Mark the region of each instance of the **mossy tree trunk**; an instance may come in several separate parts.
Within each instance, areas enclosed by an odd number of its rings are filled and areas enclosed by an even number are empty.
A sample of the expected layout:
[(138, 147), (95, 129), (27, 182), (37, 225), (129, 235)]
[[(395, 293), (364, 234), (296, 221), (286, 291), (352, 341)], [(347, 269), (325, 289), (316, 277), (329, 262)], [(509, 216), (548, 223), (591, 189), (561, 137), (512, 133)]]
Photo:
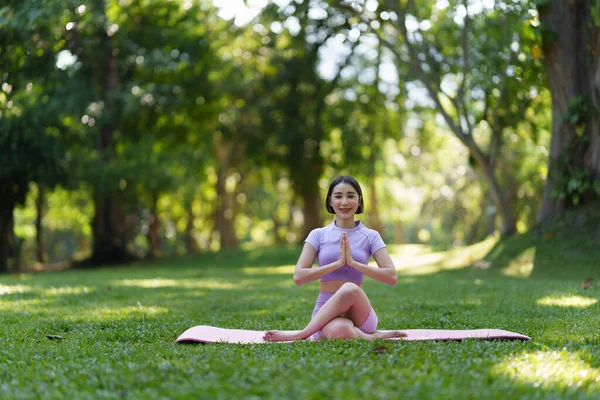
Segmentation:
[[(543, 51), (549, 87), (552, 95), (552, 133), (548, 166), (548, 178), (544, 189), (541, 207), (538, 217), (538, 222), (545, 222), (567, 209), (579, 207), (597, 199), (598, 195), (593, 190), (593, 182), (600, 182), (600, 100), (600, 2), (589, 0), (572, 1), (552, 0), (539, 7), (539, 12), (543, 38)], [(591, 187), (586, 190), (585, 181), (592, 183)], [(567, 186), (573, 177), (572, 185), (572, 190)]]

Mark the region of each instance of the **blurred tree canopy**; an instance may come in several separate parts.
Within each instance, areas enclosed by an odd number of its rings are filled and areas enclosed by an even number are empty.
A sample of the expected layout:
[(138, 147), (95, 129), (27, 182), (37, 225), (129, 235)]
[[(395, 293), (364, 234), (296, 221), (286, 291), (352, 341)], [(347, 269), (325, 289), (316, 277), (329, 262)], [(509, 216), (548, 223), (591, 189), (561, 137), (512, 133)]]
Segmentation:
[(600, 138), (598, 112), (598, 59), (599, 43), (600, 9), (596, 2), (440, 0), (369, 0), (365, 1), (279, 0), (264, 4), (182, 0), (8, 0), (0, 8), (0, 271), (8, 271), (17, 256), (30, 266), (37, 261), (83, 260), (86, 265), (120, 263), (136, 258), (188, 253), (240, 245), (248, 247), (299, 242), (325, 219), (324, 192), (338, 174), (353, 174), (362, 182), (366, 202), (365, 223), (381, 232), (389, 243), (424, 242), (445, 247), (476, 242), (495, 232), (506, 234), (523, 231), (568, 209), (594, 203), (600, 193)]

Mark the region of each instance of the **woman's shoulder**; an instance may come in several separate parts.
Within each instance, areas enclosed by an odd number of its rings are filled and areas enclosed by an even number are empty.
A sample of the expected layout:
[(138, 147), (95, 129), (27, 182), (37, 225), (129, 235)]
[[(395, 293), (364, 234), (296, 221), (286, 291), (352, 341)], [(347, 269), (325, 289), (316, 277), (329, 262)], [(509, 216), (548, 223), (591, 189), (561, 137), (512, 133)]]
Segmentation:
[(377, 230), (371, 229), (366, 226), (361, 222), (360, 226), (365, 235), (372, 238), (373, 237), (381, 236), (379, 232)]
[(327, 226), (319, 227), (315, 228), (310, 231), (309, 235), (321, 235), (325, 234), (332, 229), (330, 225), (325, 225)]
[(323, 238), (328, 236), (334, 229), (333, 224), (329, 224), (321, 227), (315, 228), (309, 233), (309, 236), (315, 236), (319, 238)]

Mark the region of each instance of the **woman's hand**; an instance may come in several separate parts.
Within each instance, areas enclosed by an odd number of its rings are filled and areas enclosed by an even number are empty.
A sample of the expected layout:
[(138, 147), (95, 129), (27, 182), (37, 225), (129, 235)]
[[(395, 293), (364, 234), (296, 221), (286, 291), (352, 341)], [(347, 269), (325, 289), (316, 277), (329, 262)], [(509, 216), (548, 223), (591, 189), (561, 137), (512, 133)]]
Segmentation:
[(340, 245), (339, 254), (337, 262), (338, 263), (338, 267), (343, 267), (346, 263), (346, 250), (345, 245), (346, 247), (345, 237), (346, 233), (343, 233), (343, 235), (340, 241)]
[(344, 232), (342, 240), (345, 244), (345, 263), (353, 268), (355, 264), (355, 260), (353, 258), (351, 249), (349, 241), (346, 234)]

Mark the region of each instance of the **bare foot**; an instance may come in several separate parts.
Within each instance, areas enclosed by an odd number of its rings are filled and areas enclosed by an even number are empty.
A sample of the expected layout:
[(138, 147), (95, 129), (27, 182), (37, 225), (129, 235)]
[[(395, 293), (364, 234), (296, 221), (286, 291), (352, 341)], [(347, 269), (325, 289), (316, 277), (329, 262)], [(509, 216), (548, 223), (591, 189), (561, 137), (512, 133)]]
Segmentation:
[(300, 335), (300, 331), (286, 331), (270, 330), (265, 332), (263, 336), (263, 340), (272, 342), (291, 341), (304, 339)]
[(407, 335), (405, 332), (398, 330), (392, 330), (390, 331), (375, 331), (373, 334), (376, 338), (381, 339), (385, 339), (403, 337), (407, 337)]

